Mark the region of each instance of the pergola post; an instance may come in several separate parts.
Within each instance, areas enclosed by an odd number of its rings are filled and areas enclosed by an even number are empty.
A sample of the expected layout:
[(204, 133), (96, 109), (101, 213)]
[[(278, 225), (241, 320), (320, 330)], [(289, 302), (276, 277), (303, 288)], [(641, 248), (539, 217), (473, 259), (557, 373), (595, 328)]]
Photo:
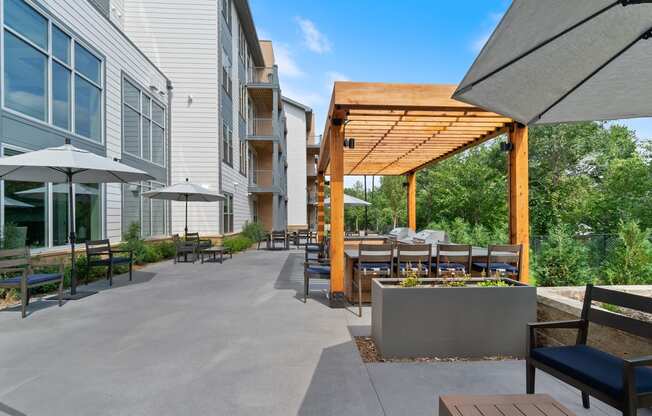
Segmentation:
[(508, 159), (509, 215), (509, 236), (511, 244), (521, 244), (523, 248), (521, 260), (521, 268), (520, 281), (527, 283), (529, 279), (529, 211), (528, 188), (529, 184), (528, 173), (528, 128), (518, 123), (514, 123), (509, 131), (509, 141), (513, 147), (509, 153)]
[(319, 172), (317, 178), (316, 186), (317, 200), (317, 241), (320, 243), (324, 241), (325, 220), (324, 205), (324, 172)]
[(331, 120), (330, 149), (330, 253), (331, 271), (330, 286), (331, 302), (334, 306), (344, 299), (344, 281), (345, 269), (344, 246), (344, 156), (343, 152), (344, 130), (344, 124), (342, 119), (335, 118)]
[(416, 231), (416, 170), (407, 174), (407, 211), (408, 227), (414, 231)]

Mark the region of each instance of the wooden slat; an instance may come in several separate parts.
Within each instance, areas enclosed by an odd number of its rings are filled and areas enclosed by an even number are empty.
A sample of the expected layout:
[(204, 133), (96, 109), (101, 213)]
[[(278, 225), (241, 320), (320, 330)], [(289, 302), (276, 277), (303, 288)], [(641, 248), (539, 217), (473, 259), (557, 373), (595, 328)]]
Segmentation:
[(652, 301), (649, 297), (598, 287), (594, 286), (591, 290), (591, 298), (593, 300), (613, 305), (629, 308), (648, 313), (652, 313)]
[(588, 314), (588, 320), (595, 323), (617, 329), (646, 338), (652, 339), (652, 323), (650, 322), (639, 320), (622, 315), (601, 310), (593, 308), (591, 308)]

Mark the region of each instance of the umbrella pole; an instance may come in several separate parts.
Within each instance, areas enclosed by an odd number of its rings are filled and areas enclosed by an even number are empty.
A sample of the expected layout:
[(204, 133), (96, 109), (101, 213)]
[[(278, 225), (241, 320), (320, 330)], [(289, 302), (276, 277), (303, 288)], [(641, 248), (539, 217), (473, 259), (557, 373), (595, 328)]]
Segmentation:
[(68, 172), (67, 176), (68, 186), (68, 217), (69, 239), (71, 250), (71, 295), (76, 295), (77, 293), (76, 269), (75, 246), (76, 239), (75, 230), (75, 218), (73, 210), (74, 209), (73, 202), (73, 190), (72, 173)]
[(188, 196), (186, 193), (185, 198), (185, 228), (184, 226), (185, 237), (187, 237), (188, 231)]
[[(364, 233), (366, 237), (368, 234), (368, 207), (369, 206), (365, 205), (364, 222)], [(369, 202), (367, 200), (367, 177), (365, 174), (364, 179), (364, 198), (365, 202)]]

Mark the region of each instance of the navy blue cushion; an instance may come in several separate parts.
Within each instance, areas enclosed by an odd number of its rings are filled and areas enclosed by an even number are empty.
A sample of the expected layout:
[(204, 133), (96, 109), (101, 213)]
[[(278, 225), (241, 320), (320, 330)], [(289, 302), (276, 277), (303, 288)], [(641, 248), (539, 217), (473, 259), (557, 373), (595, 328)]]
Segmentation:
[(354, 266), (362, 270), (371, 271), (387, 271), (391, 268), (389, 263), (372, 263), (368, 262), (366, 263), (359, 263)]
[(473, 263), (474, 267), (481, 270), (485, 270), (489, 269), (491, 271), (504, 271), (512, 273), (518, 273), (518, 268), (513, 265), (506, 263), (498, 263), (492, 262), (488, 269), (487, 263)]
[[(531, 351), (531, 357), (576, 379), (615, 398), (624, 398), (623, 385), (623, 373), (624, 361), (617, 357), (585, 345), (577, 345), (575, 346), (553, 347), (536, 348)], [(640, 367), (635, 370), (636, 388), (637, 393), (652, 392), (652, 369), (645, 367)]]
[[(28, 276), (27, 280), (27, 284), (30, 285), (42, 283), (55, 282), (61, 279), (61, 274), (35, 274)], [(10, 278), (6, 279), (2, 279), (2, 283), (16, 284), (20, 284), (21, 280), (21, 276), (17, 276)]]
[(309, 274), (330, 275), (330, 266), (325, 266), (313, 265), (306, 268), (306, 272)]
[(130, 258), (128, 257), (121, 256), (117, 256), (110, 259), (108, 258), (97, 260), (91, 261), (90, 264), (92, 266), (107, 266), (111, 263), (115, 265), (116, 264), (127, 264), (131, 262)]
[[(458, 263), (439, 263), (439, 269), (442, 270), (446, 271), (448, 270), (463, 271), (466, 269), (465, 265)], [(432, 267), (433, 271), (437, 268), (437, 264), (433, 262)]]

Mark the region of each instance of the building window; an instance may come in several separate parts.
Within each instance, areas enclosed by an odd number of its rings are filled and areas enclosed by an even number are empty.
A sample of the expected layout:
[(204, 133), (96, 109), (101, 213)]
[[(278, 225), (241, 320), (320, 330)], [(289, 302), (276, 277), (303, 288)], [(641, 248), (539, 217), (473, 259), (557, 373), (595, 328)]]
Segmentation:
[(123, 82), (123, 152), (165, 167), (165, 108), (135, 84), (125, 78)]
[(163, 187), (165, 185), (152, 181), (151, 182), (133, 183), (123, 185), (123, 198), (122, 225), (123, 237), (135, 223), (139, 229), (141, 237), (145, 237), (165, 235), (167, 229), (166, 225), (167, 211), (165, 201), (143, 197), (142, 194), (152, 189)]
[(233, 195), (228, 193), (224, 193), (225, 199), (223, 206), (223, 222), (224, 234), (231, 233), (233, 232), (234, 228), (233, 199)]
[(246, 177), (247, 175), (248, 148), (246, 140), (242, 137), (239, 138), (239, 173)]
[[(4, 198), (2, 202), (2, 211), (3, 230), (11, 229), (16, 236), (21, 239), (20, 243), (35, 248), (44, 248), (64, 245), (68, 244), (68, 185), (64, 183), (46, 183), (3, 181), (4, 191)], [(77, 242), (83, 243), (88, 240), (96, 240), (102, 238), (102, 196), (101, 187), (97, 184), (73, 184), (74, 195), (73, 200), (76, 223)], [(25, 150), (3, 145), (2, 156), (14, 156), (25, 152)]]
[(232, 131), (230, 127), (225, 123), (223, 125), (222, 137), (223, 145), (223, 161), (230, 166), (234, 165), (233, 164), (233, 148)]
[(242, 25), (240, 25), (239, 30), (239, 54), (240, 58), (244, 64), (246, 62), (247, 50), (247, 44), (244, 32)]
[(240, 81), (239, 96), (239, 112), (240, 116), (244, 119), (246, 119), (247, 109), (247, 103), (248, 99), (247, 88), (244, 82)]
[(232, 81), (231, 72), (232, 68), (231, 65), (231, 61), (228, 55), (224, 49), (222, 52), (222, 86), (228, 95), (231, 96), (232, 94)]
[(30, 6), (23, 0), (4, 0), (4, 27), (2, 31), (4, 38), (4, 86), (3, 103), (4, 107), (35, 119), (74, 133), (96, 142), (102, 142), (102, 61), (76, 40), (47, 18)]
[(222, 0), (222, 13), (225, 20), (229, 29), (231, 28), (231, 0)]

